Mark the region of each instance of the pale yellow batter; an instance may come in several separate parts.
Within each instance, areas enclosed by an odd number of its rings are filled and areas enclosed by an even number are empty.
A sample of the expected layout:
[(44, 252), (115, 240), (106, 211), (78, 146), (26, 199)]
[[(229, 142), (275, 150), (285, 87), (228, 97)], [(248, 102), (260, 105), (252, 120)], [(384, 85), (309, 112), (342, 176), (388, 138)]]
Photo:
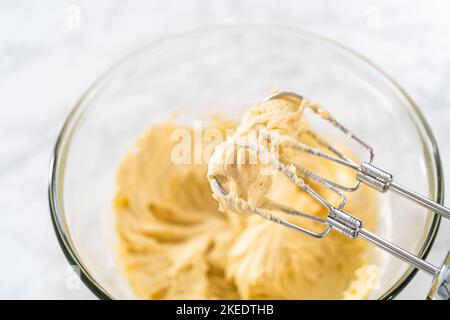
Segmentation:
[[(118, 171), (118, 189), (115, 201), (117, 229), (119, 235), (120, 253), (126, 276), (138, 297), (146, 299), (353, 299), (366, 298), (377, 282), (379, 268), (371, 264), (367, 245), (362, 241), (349, 239), (333, 231), (324, 239), (316, 239), (254, 216), (219, 212), (217, 201), (212, 196), (207, 176), (208, 164), (174, 164), (172, 153), (178, 142), (170, 139), (172, 133), (181, 127), (170, 123), (153, 126), (139, 140), (137, 151), (126, 155)], [(209, 174), (217, 174), (234, 179), (222, 180), (228, 189), (258, 206), (276, 201), (317, 216), (325, 216), (326, 210), (292, 184), (277, 176), (266, 175), (262, 165), (222, 165), (217, 162), (210, 167)], [(283, 100), (276, 100), (269, 103), (259, 104), (247, 112), (236, 134), (244, 136), (257, 124), (280, 129), (285, 133), (298, 137), (300, 132), (306, 125), (302, 119), (303, 110)], [(349, 195), (346, 210), (362, 219), (370, 230), (376, 222), (376, 206), (373, 192), (364, 188), (356, 196)], [(297, 160), (329, 178), (350, 179), (350, 173), (323, 161), (305, 156)], [(216, 126), (223, 132), (230, 126), (224, 121)], [(205, 140), (202, 147), (195, 144), (194, 148), (210, 148), (212, 143)], [(275, 118), (280, 111), (290, 117)], [(226, 211), (227, 205), (221, 202), (221, 208)], [(324, 195), (329, 191), (318, 189)], [(295, 156), (285, 152), (287, 158)], [(193, 129), (185, 128), (191, 135)], [(320, 228), (311, 224), (311, 228)]]

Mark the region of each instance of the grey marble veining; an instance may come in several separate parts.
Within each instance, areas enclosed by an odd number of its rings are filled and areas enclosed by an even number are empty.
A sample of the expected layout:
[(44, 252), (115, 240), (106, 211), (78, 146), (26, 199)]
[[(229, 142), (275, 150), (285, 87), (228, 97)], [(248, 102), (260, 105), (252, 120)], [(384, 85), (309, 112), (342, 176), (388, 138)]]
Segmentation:
[[(281, 24), (295, 26), (319, 33), (345, 44), (358, 51), (376, 63), (403, 86), (421, 108), (433, 130), (439, 145), (445, 173), (450, 174), (450, 39), (449, 3), (445, 1), (328, 1), (319, 2), (293, 1), (226, 1), (220, 0), (198, 1), (34, 1), (2, 0), (0, 4), (0, 250), (2, 254), (2, 265), (0, 269), (0, 298), (52, 298), (63, 299), (94, 298), (88, 289), (78, 283), (59, 247), (50, 222), (47, 199), (47, 177), (50, 154), (62, 123), (73, 105), (88, 86), (104, 71), (125, 54), (157, 38), (167, 34), (204, 26), (231, 24)], [(428, 260), (436, 264), (440, 262), (450, 242), (450, 223), (444, 221)], [(422, 298), (427, 291), (430, 281), (427, 275), (419, 273), (399, 298)]]

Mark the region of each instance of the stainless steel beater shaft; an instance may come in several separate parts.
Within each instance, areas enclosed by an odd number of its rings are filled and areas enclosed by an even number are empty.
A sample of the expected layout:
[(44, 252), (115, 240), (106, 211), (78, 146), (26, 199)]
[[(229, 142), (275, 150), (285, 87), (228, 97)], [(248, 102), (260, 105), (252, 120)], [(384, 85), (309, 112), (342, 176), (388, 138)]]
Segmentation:
[(360, 237), (368, 241), (389, 253), (417, 268), (418, 269), (428, 273), (433, 277), (433, 281), (431, 289), (428, 295), (428, 299), (450, 300), (450, 250), (447, 257), (440, 268), (439, 268), (430, 263), (378, 236), (363, 228), (362, 221), (339, 209), (333, 208), (327, 218), (327, 222), (336, 230), (354, 239)]
[[(445, 218), (450, 219), (450, 209), (430, 199), (394, 182), (393, 175), (373, 165), (372, 163), (375, 154), (373, 149), (329, 114), (320, 117), (330, 123), (336, 128), (343, 132), (346, 136), (355, 141), (369, 152), (370, 156), (368, 161), (363, 162), (359, 164), (346, 157), (334, 147), (330, 144), (314, 134), (313, 137), (318, 141), (320, 145), (328, 149), (332, 154), (324, 152), (315, 148), (303, 146), (301, 150), (340, 164), (353, 169), (357, 171), (356, 179), (357, 183), (351, 187), (346, 187), (336, 183), (329, 182), (337, 188), (347, 192), (351, 192), (356, 191), (359, 187), (361, 182), (383, 193), (391, 190), (407, 199), (411, 200), (425, 208), (430, 210), (440, 215)], [(275, 99), (286, 99), (300, 104), (304, 102), (304, 97), (292, 92), (280, 92), (267, 96), (263, 101)], [(319, 114), (321, 113), (316, 110), (312, 110)]]
[(374, 244), (380, 248), (390, 253), (417, 268), (428, 273), (433, 276), (436, 276), (439, 272), (439, 268), (421, 259), (407, 251), (378, 236), (363, 228), (363, 224), (362, 221), (339, 209), (333, 208), (331, 213), (327, 216), (327, 222), (336, 230), (356, 240), (358, 236)]
[(381, 169), (376, 167), (369, 163), (363, 162), (358, 168), (357, 179), (362, 182), (381, 192), (386, 192), (391, 190), (404, 197), (415, 202), (425, 208), (440, 215), (445, 218), (450, 219), (450, 209), (431, 200), (430, 199), (394, 182), (393, 179), (393, 175)]

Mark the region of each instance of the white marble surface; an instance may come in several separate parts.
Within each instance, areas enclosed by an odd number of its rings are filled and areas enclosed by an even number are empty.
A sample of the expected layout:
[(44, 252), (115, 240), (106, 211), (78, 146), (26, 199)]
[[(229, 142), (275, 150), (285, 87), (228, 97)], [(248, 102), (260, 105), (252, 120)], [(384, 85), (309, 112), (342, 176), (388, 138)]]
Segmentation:
[[(50, 154), (62, 122), (77, 99), (94, 79), (124, 54), (160, 36), (201, 26), (224, 24), (257, 23), (272, 23), (296, 26), (320, 33), (348, 45), (371, 59), (402, 84), (422, 109), (439, 143), (445, 172), (450, 175), (450, 23), (450, 3), (446, 1), (304, 1), (231, 1), (226, 0), (180, 1), (34, 1), (0, 0), (0, 232), (0, 298), (48, 298), (65, 299), (94, 298), (87, 288), (77, 283), (58, 245), (50, 221), (47, 198), (47, 177)], [(429, 260), (438, 265), (450, 243), (450, 223), (444, 221)], [(428, 289), (430, 278), (422, 273), (414, 279), (399, 298), (423, 298)]]

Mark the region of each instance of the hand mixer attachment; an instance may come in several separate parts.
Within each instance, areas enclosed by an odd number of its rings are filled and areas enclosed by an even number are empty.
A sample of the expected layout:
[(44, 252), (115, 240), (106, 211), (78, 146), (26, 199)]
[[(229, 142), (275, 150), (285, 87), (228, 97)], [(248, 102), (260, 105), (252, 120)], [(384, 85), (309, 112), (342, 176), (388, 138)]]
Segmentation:
[[(309, 103), (304, 104), (322, 119), (330, 123), (366, 150), (369, 154), (367, 162), (357, 163), (353, 161), (324, 139), (310, 130), (305, 133), (323, 148), (315, 148), (301, 142), (289, 136), (271, 132), (262, 126), (257, 128), (258, 133), (268, 139), (276, 140), (278, 146), (306, 153), (332, 161), (356, 171), (356, 183), (351, 186), (346, 186), (322, 177), (307, 169), (291, 163), (283, 163), (269, 149), (242, 140), (232, 141), (236, 146), (250, 149), (273, 168), (282, 173), (298, 187), (306, 192), (328, 210), (327, 216), (323, 219), (279, 205), (278, 207), (266, 208), (257, 207), (243, 199), (229, 194), (222, 186), (217, 176), (211, 179), (211, 187), (214, 193), (225, 201), (232, 201), (232, 206), (240, 210), (259, 215), (263, 218), (317, 238), (324, 238), (330, 230), (334, 229), (353, 239), (359, 237), (364, 239), (415, 267), (432, 275), (434, 279), (432, 288), (427, 298), (450, 300), (450, 253), (440, 268), (433, 265), (411, 253), (376, 235), (365, 229), (361, 220), (344, 211), (346, 200), (345, 192), (355, 192), (363, 183), (382, 193), (391, 190), (446, 218), (450, 218), (450, 209), (445, 207), (394, 182), (393, 175), (373, 165), (374, 151), (371, 147), (356, 136), (317, 104)], [(292, 223), (274, 214), (275, 210), (323, 224), (323, 229), (320, 233)], [(307, 178), (329, 189), (338, 196), (339, 204), (335, 207), (302, 179)], [(275, 99), (284, 99), (299, 104), (304, 103), (304, 98), (296, 93), (288, 92), (279, 92), (266, 97), (263, 101)]]

